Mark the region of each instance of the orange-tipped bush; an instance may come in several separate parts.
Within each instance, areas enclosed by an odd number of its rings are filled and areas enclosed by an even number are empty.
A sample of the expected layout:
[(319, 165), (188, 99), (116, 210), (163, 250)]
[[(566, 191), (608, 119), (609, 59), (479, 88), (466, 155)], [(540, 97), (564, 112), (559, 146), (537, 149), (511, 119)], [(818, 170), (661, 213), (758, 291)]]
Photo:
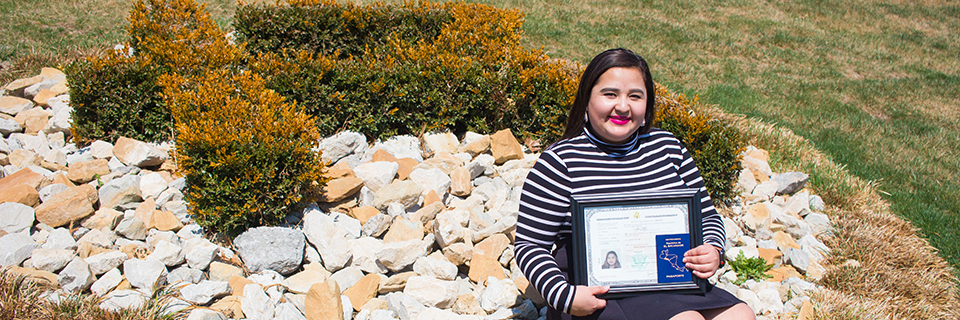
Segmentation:
[(745, 149), (745, 144), (738, 130), (731, 125), (723, 122), (704, 113), (699, 113), (695, 111), (697, 100), (688, 100), (684, 95), (670, 93), (665, 87), (657, 86), (656, 90), (657, 100), (655, 126), (674, 133), (684, 144), (695, 160), (703, 178), (708, 191), (715, 201), (724, 202), (731, 200), (736, 194), (734, 189), (739, 173), (742, 169), (741, 154)]
[(191, 204), (196, 221), (205, 228), (235, 234), (252, 227), (264, 225), (279, 225), (285, 216), (300, 205), (312, 201), (326, 180), (322, 175), (325, 166), (316, 150), (320, 136), (311, 117), (298, 112), (295, 105), (286, 103), (282, 97), (273, 91), (265, 89), (263, 79), (249, 72), (234, 72), (223, 70), (213, 70), (192, 78), (175, 75), (166, 75), (161, 78), (165, 98), (176, 122), (179, 164), (189, 183), (185, 195)]

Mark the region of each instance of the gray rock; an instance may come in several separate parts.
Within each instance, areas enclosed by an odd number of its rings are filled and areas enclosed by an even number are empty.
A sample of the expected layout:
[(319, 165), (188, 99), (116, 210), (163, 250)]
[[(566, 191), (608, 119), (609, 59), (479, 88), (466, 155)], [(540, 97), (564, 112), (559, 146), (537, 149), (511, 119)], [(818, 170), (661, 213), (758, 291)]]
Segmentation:
[(108, 293), (99, 305), (100, 308), (108, 311), (117, 312), (124, 309), (135, 309), (140, 308), (145, 304), (147, 297), (138, 291), (136, 290), (118, 290)]
[(772, 181), (776, 181), (779, 187), (776, 194), (792, 194), (802, 189), (808, 180), (809, 176), (801, 172), (786, 172), (778, 175), (772, 178)]
[(74, 250), (47, 249), (34, 249), (30, 259), (31, 263), (34, 268), (54, 273), (56, 273), (62, 269), (76, 257)]
[(45, 89), (49, 89), (62, 81), (57, 80), (53, 79), (46, 79), (30, 86), (26, 87), (23, 92), (25, 97), (32, 98), (36, 96), (41, 90)]
[(118, 269), (115, 268), (108, 271), (101, 276), (92, 284), (90, 288), (91, 292), (97, 296), (102, 296), (111, 291), (115, 288), (121, 283), (123, 279), (122, 275)]
[(140, 177), (136, 175), (124, 175), (124, 176), (114, 179), (106, 183), (98, 190), (101, 208), (116, 208), (124, 204), (135, 202), (139, 202), (143, 200), (140, 191)]
[(161, 231), (154, 229), (150, 229), (148, 232), (148, 236), (145, 242), (152, 248), (156, 248), (157, 244), (161, 241), (166, 241), (176, 245), (180, 246), (181, 244), (180, 238), (172, 231)]
[(802, 250), (794, 249), (791, 248), (784, 253), (784, 257), (785, 261), (792, 265), (800, 271), (805, 273), (810, 266), (810, 257), (807, 253)]
[(23, 132), (24, 128), (15, 120), (11, 119), (0, 118), (0, 133), (4, 136), (11, 135), (9, 134)]
[(833, 228), (828, 216), (821, 213), (814, 212), (808, 214), (804, 219), (813, 229), (816, 233), (820, 233), (829, 230)]
[(414, 298), (425, 306), (441, 308), (445, 309), (451, 307), (456, 300), (459, 291), (458, 284), (454, 281), (440, 280), (432, 277), (418, 276), (413, 276), (408, 279), (405, 287), (403, 293)]
[(130, 217), (122, 219), (115, 229), (117, 233), (129, 239), (140, 240), (146, 239), (148, 231), (144, 222), (140, 218), (134, 217)]
[(299, 230), (277, 227), (258, 227), (244, 232), (234, 240), (234, 246), (247, 267), (254, 272), (265, 270), (273, 270), (283, 274), (291, 274), (299, 268), (302, 262), (305, 243), (304, 233)]
[(340, 270), (334, 273), (329, 278), (336, 281), (339, 286), (341, 292), (354, 285), (358, 280), (364, 276), (363, 271), (358, 267), (348, 267)]
[(65, 266), (58, 276), (58, 282), (61, 288), (68, 292), (75, 293), (81, 292), (89, 288), (94, 283), (95, 279), (94, 275), (90, 271), (88, 265), (83, 259), (76, 257)]
[(363, 181), (365, 186), (375, 192), (384, 186), (392, 182), (396, 176), (399, 166), (396, 162), (388, 161), (381, 161), (377, 162), (368, 162), (359, 165), (353, 169), (355, 175)]
[(197, 284), (192, 284), (185, 286), (179, 290), (182, 299), (189, 302), (200, 305), (205, 305), (211, 302), (213, 299), (228, 295), (232, 291), (228, 283), (224, 281), (210, 281), (204, 280)]
[(25, 233), (11, 233), (0, 238), (0, 267), (14, 266), (19, 265), (26, 259), (30, 257), (34, 249), (38, 246), (30, 236)]
[(185, 178), (178, 178), (168, 183), (168, 189), (174, 189), (182, 192), (185, 188), (186, 186), (186, 182)]
[(3, 203), (0, 203), (0, 230), (2, 230), (9, 234), (29, 231), (35, 220), (35, 210), (29, 206), (14, 202), (7, 202)]
[(320, 141), (320, 148), (322, 151), (322, 160), (327, 161), (331, 163), (335, 163), (342, 158), (354, 153), (356, 151), (363, 151), (367, 146), (366, 138), (363, 134), (349, 131), (344, 131)]
[(383, 233), (387, 231), (392, 223), (393, 218), (387, 215), (383, 214), (378, 214), (369, 218), (366, 222), (361, 229), (361, 235), (369, 237), (374, 237), (378, 238), (383, 235)]
[(159, 261), (169, 267), (177, 266), (185, 262), (184, 255), (180, 246), (165, 240), (161, 240), (157, 242), (153, 252), (148, 255), (145, 259), (154, 259)]
[(160, 261), (152, 259), (145, 260), (135, 259), (130, 259), (123, 262), (123, 273), (127, 279), (134, 288), (144, 289), (151, 293), (154, 289), (156, 284), (164, 282), (159, 280), (165, 280), (165, 274), (167, 273), (166, 266)]
[(73, 235), (70, 234), (70, 230), (63, 228), (56, 228), (51, 231), (45, 242), (39, 247), (46, 249), (76, 250), (77, 250), (77, 241), (73, 239)]
[(332, 215), (335, 223), (337, 227), (345, 231), (348, 238), (352, 239), (356, 239), (360, 237), (361, 233), (362, 225), (360, 221), (345, 214), (336, 214)]
[(352, 320), (353, 312), (353, 307), (352, 303), (348, 297), (344, 295), (341, 295), (341, 304), (343, 312), (342, 316), (344, 320)]
[(83, 242), (85, 242), (105, 248), (111, 248), (117, 240), (117, 236), (113, 232), (109, 230), (105, 231), (101, 229), (93, 229), (81, 236), (78, 241), (78, 245)]
[(176, 189), (170, 189), (168, 184), (166, 189), (159, 194), (156, 198), (156, 204), (161, 207), (165, 204), (171, 201), (181, 201), (185, 198), (182, 192)]
[(172, 284), (183, 283), (199, 283), (204, 277), (203, 271), (191, 268), (187, 266), (181, 266), (169, 272), (166, 277), (167, 283)]

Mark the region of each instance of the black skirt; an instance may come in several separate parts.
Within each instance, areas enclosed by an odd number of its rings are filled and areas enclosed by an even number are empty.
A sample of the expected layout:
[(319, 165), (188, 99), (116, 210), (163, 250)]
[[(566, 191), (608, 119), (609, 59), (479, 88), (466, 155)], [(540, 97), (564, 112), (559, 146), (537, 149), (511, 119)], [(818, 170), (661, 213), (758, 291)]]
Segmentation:
[[(586, 317), (575, 317), (557, 310), (552, 307), (548, 307), (547, 320), (564, 319), (591, 319), (606, 320), (623, 319), (666, 320), (682, 312), (693, 310), (705, 310), (728, 307), (744, 302), (722, 289), (716, 288), (708, 283), (704, 294), (691, 293), (653, 292), (624, 298), (606, 300), (606, 307)], [(569, 243), (557, 242), (558, 246), (553, 254), (563, 274), (569, 279), (570, 266), (567, 256), (572, 253)]]

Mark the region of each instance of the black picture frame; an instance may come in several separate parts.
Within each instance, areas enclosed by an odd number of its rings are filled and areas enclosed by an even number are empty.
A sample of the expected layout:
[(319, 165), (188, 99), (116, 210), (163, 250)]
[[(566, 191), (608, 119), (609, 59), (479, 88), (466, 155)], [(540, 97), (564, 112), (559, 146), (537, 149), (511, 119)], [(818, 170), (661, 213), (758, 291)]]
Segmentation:
[[(705, 293), (707, 280), (696, 277), (682, 263), (683, 252), (703, 244), (700, 199), (700, 192), (696, 189), (676, 189), (596, 195), (574, 195), (572, 203), (572, 239), (573, 251), (571, 276), (574, 284), (590, 286), (607, 285), (611, 289), (600, 298), (616, 298), (658, 291), (672, 291), (686, 293)], [(655, 264), (656, 279), (651, 279), (651, 263)], [(617, 252), (610, 248), (618, 248), (631, 256)], [(654, 262), (650, 262), (652, 249)], [(621, 266), (621, 259), (628, 266)]]

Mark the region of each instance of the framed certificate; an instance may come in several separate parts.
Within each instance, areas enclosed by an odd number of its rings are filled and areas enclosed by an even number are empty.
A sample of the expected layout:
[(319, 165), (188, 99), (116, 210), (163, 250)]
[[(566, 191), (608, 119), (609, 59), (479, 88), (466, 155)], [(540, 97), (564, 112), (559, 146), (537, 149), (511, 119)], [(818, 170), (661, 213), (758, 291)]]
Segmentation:
[(697, 189), (683, 189), (582, 196), (573, 196), (573, 236), (572, 279), (575, 285), (600, 286), (610, 286), (609, 292), (601, 297), (613, 298), (652, 291), (675, 290), (690, 292), (701, 292), (705, 290), (706, 280), (693, 276), (682, 261), (684, 252), (702, 244), (700, 195)]

